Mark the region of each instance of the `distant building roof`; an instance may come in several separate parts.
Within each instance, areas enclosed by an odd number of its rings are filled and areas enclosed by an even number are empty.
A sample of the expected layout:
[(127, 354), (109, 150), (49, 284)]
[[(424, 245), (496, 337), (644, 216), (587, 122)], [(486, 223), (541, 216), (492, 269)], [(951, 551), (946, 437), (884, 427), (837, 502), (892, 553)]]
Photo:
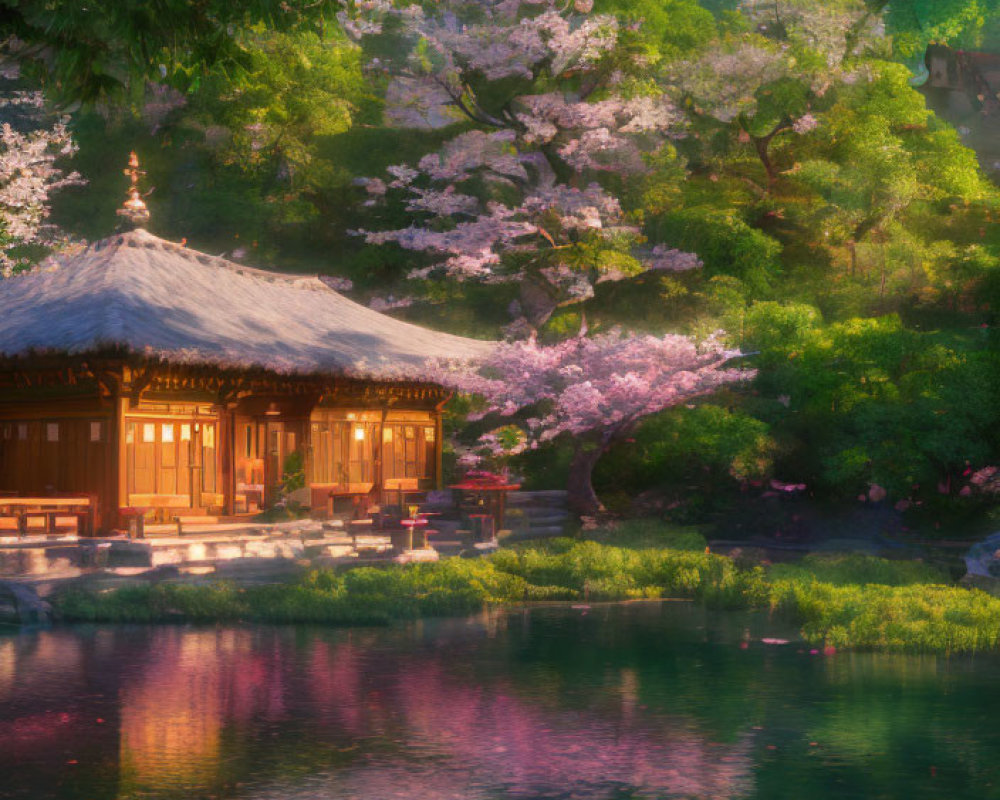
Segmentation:
[(360, 377), (417, 379), (427, 358), (479, 358), (487, 353), (492, 343), (437, 332), (389, 317), (345, 298), (318, 278), (262, 271), (194, 251), (137, 229), (96, 242), (81, 252), (27, 274), (0, 281), (0, 354), (11, 358), (37, 352), (80, 354), (118, 348), (175, 362), (235, 368), (262, 368), (283, 373), (334, 373)]

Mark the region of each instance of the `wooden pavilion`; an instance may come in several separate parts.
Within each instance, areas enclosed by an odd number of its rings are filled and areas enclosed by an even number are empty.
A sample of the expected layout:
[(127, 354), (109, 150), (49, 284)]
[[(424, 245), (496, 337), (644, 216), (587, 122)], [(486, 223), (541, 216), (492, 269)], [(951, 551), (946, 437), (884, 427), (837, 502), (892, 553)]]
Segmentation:
[(91, 496), (97, 503), (97, 529), (120, 528), (122, 508), (162, 517), (252, 514), (276, 502), (291, 455), (298, 454), (304, 467), (307, 505), (326, 508), (339, 497), (381, 499), (405, 489), (428, 489), (440, 485), (441, 409), (448, 391), (422, 378), (427, 358), (474, 358), (485, 353), (490, 344), (436, 332), (385, 316), (345, 298), (319, 278), (262, 271), (188, 249), (139, 228), (111, 236), (60, 262), (0, 283), (0, 496)]

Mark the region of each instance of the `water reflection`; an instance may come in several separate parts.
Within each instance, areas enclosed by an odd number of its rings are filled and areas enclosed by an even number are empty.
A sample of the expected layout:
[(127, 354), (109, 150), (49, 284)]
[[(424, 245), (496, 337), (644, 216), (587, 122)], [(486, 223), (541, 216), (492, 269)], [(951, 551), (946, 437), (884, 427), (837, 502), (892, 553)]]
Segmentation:
[(463, 798), (701, 798), (874, 796), (886, 788), (909, 784), (907, 796), (933, 796), (905, 774), (926, 750), (938, 777), (949, 776), (953, 789), (975, 780), (985, 798), (997, 776), (990, 756), (997, 734), (956, 735), (957, 716), (939, 698), (981, 681), (981, 669), (970, 662), (857, 655), (834, 659), (813, 658), (792, 648), (738, 647), (747, 618), (713, 618), (690, 607), (599, 608), (586, 618), (569, 609), (548, 609), (380, 630), (129, 628), (64, 629), (0, 639), (0, 776), (0, 797), (119, 798)]

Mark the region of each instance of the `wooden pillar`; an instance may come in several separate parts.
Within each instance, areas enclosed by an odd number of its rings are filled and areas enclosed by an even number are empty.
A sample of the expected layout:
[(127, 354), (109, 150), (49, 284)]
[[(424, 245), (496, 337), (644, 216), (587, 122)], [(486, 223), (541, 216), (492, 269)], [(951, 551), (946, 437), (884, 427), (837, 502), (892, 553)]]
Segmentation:
[(223, 498), (223, 511), (225, 515), (233, 515), (235, 511), (235, 412), (226, 408), (221, 408), (218, 416), (219, 434), (219, 443), (221, 462), (221, 478)]
[(442, 411), (439, 406), (435, 411), (434, 415), (435, 433), (435, 474), (434, 485), (436, 490), (441, 490), (443, 486), (443, 477), (442, 473), (443, 467), (443, 434)]
[(108, 441), (111, 469), (110, 490), (103, 503), (101, 528), (115, 529), (119, 523), (119, 509), (128, 505), (126, 427), (125, 414), (129, 400), (119, 393), (114, 399)]
[(386, 504), (385, 490), (384, 465), (384, 432), (389, 408), (383, 407), (381, 410), (380, 422), (375, 435), (375, 455), (374, 475), (375, 483), (376, 501), (380, 506)]
[(313, 428), (312, 419), (312, 409), (310, 409), (308, 417), (304, 423), (302, 435), (300, 441), (299, 448), (303, 458), (303, 465), (305, 484), (307, 488), (315, 481), (314, 450), (314, 445), (312, 435)]

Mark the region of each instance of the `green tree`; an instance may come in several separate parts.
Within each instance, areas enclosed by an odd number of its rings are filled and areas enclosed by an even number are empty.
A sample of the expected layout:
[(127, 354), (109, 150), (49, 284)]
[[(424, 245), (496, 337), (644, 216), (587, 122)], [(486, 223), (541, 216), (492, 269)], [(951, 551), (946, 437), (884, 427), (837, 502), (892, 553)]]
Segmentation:
[(220, 165), (237, 167), (240, 171), (257, 177), (265, 190), (291, 206), (285, 211), (291, 216), (309, 212), (294, 205), (302, 197), (311, 198), (350, 182), (352, 175), (349, 169), (329, 157), (322, 146), (325, 140), (348, 131), (357, 122), (370, 125), (379, 121), (382, 110), (378, 84), (364, 75), (361, 51), (338, 32), (322, 37), (313, 31), (282, 33), (259, 25), (236, 38), (245, 55), (244, 69), (237, 78), (220, 71), (212, 72), (191, 94), (180, 125), (204, 131), (203, 142)]
[(1, 0), (0, 5), (0, 31), (6, 42), (6, 57), (32, 67), (45, 82), (47, 90), (67, 101), (90, 101), (142, 90), (147, 79), (164, 79), (177, 88), (191, 88), (210, 67), (237, 72), (246, 67), (248, 54), (237, 34), (247, 26), (259, 23), (273, 30), (286, 31), (307, 26), (324, 30), (324, 15), (331, 14), (340, 5), (332, 0), (202, 0), (196, 3), (185, 0), (98, 0)]

